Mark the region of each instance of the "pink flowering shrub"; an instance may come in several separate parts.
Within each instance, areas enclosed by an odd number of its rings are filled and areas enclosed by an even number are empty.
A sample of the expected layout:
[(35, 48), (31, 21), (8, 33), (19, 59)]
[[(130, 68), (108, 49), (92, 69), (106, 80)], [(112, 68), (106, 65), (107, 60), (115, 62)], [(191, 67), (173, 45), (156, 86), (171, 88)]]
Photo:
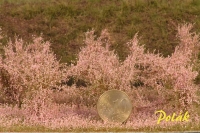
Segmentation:
[[(176, 48), (173, 54), (166, 58), (161, 56), (160, 54), (156, 54), (148, 52), (145, 53), (145, 47), (138, 44), (137, 33), (134, 38), (127, 43), (130, 49), (130, 53), (124, 61), (120, 62), (117, 56), (114, 52), (109, 50), (110, 43), (108, 34), (106, 30), (103, 31), (100, 37), (97, 38), (94, 34), (94, 31), (87, 32), (85, 41), (86, 47), (82, 48), (78, 56), (78, 60), (76, 65), (72, 65), (67, 74), (79, 79), (82, 79), (88, 83), (88, 85), (80, 96), (97, 101), (97, 98), (106, 90), (113, 89), (117, 89), (125, 91), (131, 98), (133, 102), (134, 107), (146, 106), (153, 107), (153, 105), (165, 104), (166, 106), (184, 110), (192, 105), (193, 102), (198, 102), (198, 99), (196, 95), (197, 90), (197, 86), (192, 82), (196, 77), (198, 73), (195, 71), (193, 71), (194, 63), (196, 60), (197, 49), (199, 45), (198, 35), (189, 32), (193, 26), (190, 24), (186, 24), (178, 27), (178, 33), (177, 35), (180, 40), (180, 44)], [(139, 81), (140, 85), (136, 87), (136, 85)]]
[[(29, 44), (25, 44), (22, 39), (16, 38), (14, 42), (10, 41), (4, 48), (5, 55), (0, 57), (0, 98), (4, 99), (3, 103), (0, 100), (0, 125), (5, 126), (11, 126), (16, 124), (29, 125), (40, 125), (52, 128), (62, 128), (66, 127), (70, 129), (83, 128), (90, 128), (94, 129), (103, 128), (128, 128), (137, 129), (142, 127), (155, 126), (167, 127), (175, 124), (165, 122), (159, 125), (156, 124), (157, 116), (154, 114), (156, 110), (164, 110), (168, 113), (184, 111), (186, 110), (194, 114), (191, 118), (189, 122), (194, 120), (198, 121), (199, 116), (194, 111), (194, 103), (199, 103), (199, 97), (197, 96), (198, 86), (193, 83), (198, 73), (196, 70), (199, 65), (197, 58), (199, 47), (199, 35), (190, 32), (192, 25), (190, 24), (179, 25), (177, 37), (181, 40), (179, 44), (175, 49), (174, 53), (167, 57), (164, 57), (160, 54), (145, 52), (144, 46), (139, 44), (137, 33), (127, 44), (130, 51), (126, 59), (121, 62), (113, 50), (110, 50), (111, 43), (109, 33), (104, 29), (99, 37), (94, 35), (94, 30), (87, 32), (85, 42), (86, 46), (82, 48), (78, 55), (77, 62), (68, 66), (64, 64), (60, 64), (51, 50), (49, 42), (44, 42), (41, 37), (33, 37), (33, 42)], [(126, 124), (103, 122), (98, 115), (96, 108), (96, 104), (99, 97), (103, 92), (112, 89), (117, 89), (126, 92), (130, 98), (133, 105), (133, 111)], [(76, 81), (71, 86), (62, 84), (63, 80), (68, 80), (70, 77)], [(76, 85), (78, 81), (83, 81), (85, 85), (81, 86)], [(175, 122), (181, 125), (184, 123)]]
[(19, 107), (20, 107), (22, 102), (25, 97), (31, 98), (31, 92), (34, 91), (39, 90), (39, 88), (45, 89), (48, 88), (55, 87), (61, 81), (63, 74), (60, 69), (61, 65), (59, 63), (56, 59), (54, 54), (53, 53), (50, 49), (50, 43), (48, 42), (44, 42), (41, 37), (38, 37), (33, 39), (33, 43), (29, 44), (30, 45), (25, 45), (22, 39), (15, 38), (15, 42), (13, 42), (9, 41), (8, 45), (4, 48), (5, 53), (5, 57), (2, 61), (1, 66), (1, 80), (3, 87), (1, 91), (8, 99), (17, 102)]

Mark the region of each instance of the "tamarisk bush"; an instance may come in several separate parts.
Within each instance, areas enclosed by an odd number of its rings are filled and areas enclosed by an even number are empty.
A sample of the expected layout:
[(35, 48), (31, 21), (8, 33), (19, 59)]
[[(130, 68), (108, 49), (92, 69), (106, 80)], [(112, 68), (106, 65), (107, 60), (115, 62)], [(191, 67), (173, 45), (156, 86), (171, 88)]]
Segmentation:
[[(103, 91), (111, 89), (117, 89), (125, 91), (131, 97), (134, 107), (144, 106), (155, 107), (152, 105), (159, 105), (164, 104), (169, 107), (184, 110), (192, 105), (193, 102), (198, 102), (198, 98), (196, 94), (197, 90), (197, 86), (193, 82), (198, 73), (192, 69), (193, 68), (197, 59), (197, 50), (199, 47), (199, 35), (190, 32), (192, 25), (190, 24), (179, 25), (177, 37), (178, 37), (180, 41), (179, 45), (175, 49), (171, 56), (164, 57), (160, 54), (150, 53), (149, 51), (145, 52), (144, 46), (140, 45), (136, 34), (127, 44), (130, 50), (130, 53), (126, 59), (120, 62), (114, 51), (109, 50), (110, 42), (110, 36), (106, 30), (102, 31), (100, 37), (96, 37), (93, 30), (86, 33), (86, 39), (85, 41), (86, 47), (82, 48), (78, 56), (78, 60), (75, 66), (73, 63), (70, 69), (69, 68), (68, 74), (78, 79), (82, 79), (88, 83), (88, 85), (82, 93), (81, 97), (85, 96), (87, 98), (98, 97)], [(84, 95), (85, 92), (88, 95)]]
[(52, 51), (50, 49), (50, 43), (48, 42), (44, 42), (41, 37), (34, 37), (32, 43), (26, 46), (22, 39), (20, 39), (16, 38), (14, 42), (10, 41), (6, 47), (4, 47), (5, 54), (5, 58), (1, 61), (1, 83), (3, 87), (2, 87), (1, 91), (10, 102), (11, 100), (19, 105), (17, 106), (20, 107), (22, 103), (24, 98), (31, 98), (31, 92), (34, 91), (39, 90), (39, 88), (45, 89), (53, 87), (57, 85), (61, 81), (63, 74), (60, 69), (61, 65), (60, 65)]

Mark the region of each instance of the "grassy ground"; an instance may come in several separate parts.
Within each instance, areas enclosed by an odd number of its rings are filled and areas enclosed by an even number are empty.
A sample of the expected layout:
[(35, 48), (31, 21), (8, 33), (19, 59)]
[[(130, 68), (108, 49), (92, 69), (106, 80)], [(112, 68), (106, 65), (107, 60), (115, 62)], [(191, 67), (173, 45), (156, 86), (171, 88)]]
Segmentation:
[(161, 128), (159, 127), (155, 128), (149, 127), (136, 129), (118, 128), (99, 128), (101, 129), (83, 128), (71, 129), (67, 128), (57, 129), (51, 129), (41, 126), (29, 126), (31, 127), (26, 126), (22, 126), (18, 125), (11, 127), (7, 128), (3, 127), (0, 127), (0, 132), (89, 132), (93, 131), (98, 132), (131, 132), (156, 132), (175, 131), (199, 131), (199, 127), (198, 125), (194, 126), (190, 124), (189, 124), (185, 126), (175, 126), (168, 128)]
[[(39, 35), (42, 33), (45, 40), (50, 40), (52, 43), (52, 48), (59, 59), (63, 62), (69, 63), (75, 59), (80, 47), (84, 46), (83, 42), (84, 36), (84, 32), (93, 28), (95, 29), (97, 36), (103, 29), (107, 28), (111, 34), (113, 42), (112, 49), (115, 49), (121, 60), (125, 59), (128, 53), (125, 43), (135, 35), (138, 31), (141, 38), (141, 43), (145, 44), (146, 48), (152, 51), (155, 49), (160, 52), (165, 56), (169, 55), (173, 52), (175, 47), (178, 43), (178, 41), (175, 37), (178, 24), (186, 22), (195, 23), (193, 31), (200, 32), (200, 0), (129, 0), (114, 0), (110, 1), (106, 0), (39, 0), (0, 0), (0, 26), (7, 38), (2, 41), (4, 46), (9, 36), (12, 38), (16, 35), (20, 36), (26, 41), (30, 41), (33, 35)], [(25, 127), (18, 126), (10, 128), (0, 128), (0, 131), (55, 131), (42, 127)], [(144, 129), (140, 129), (140, 131), (155, 131), (194, 130), (200, 129), (197, 127), (192, 128), (189, 126), (185, 128), (181, 128), (175, 127), (171, 129), (154, 129), (148, 128)], [(197, 79), (200, 84), (200, 75)], [(0, 44), (0, 52), (2, 52), (2, 47)], [(119, 131), (122, 129), (112, 129), (113, 130)], [(63, 129), (62, 131), (67, 131), (67, 129)], [(75, 131), (79, 131), (83, 129), (78, 129)], [(107, 131), (107, 129), (102, 129), (103, 131)], [(88, 132), (88, 129), (83, 130)]]

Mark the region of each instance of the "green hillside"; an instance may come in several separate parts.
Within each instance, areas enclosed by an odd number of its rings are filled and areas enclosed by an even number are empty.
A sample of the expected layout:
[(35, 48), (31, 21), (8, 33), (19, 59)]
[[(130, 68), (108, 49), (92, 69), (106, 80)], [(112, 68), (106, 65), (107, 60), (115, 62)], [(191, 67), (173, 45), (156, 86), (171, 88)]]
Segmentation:
[(42, 33), (45, 40), (50, 40), (52, 43), (52, 47), (59, 59), (63, 62), (69, 62), (75, 59), (76, 55), (82, 45), (83, 47), (84, 32), (93, 28), (97, 31), (97, 34), (103, 29), (107, 28), (113, 37), (113, 43), (112, 48), (115, 49), (121, 60), (124, 59), (127, 55), (125, 43), (132, 38), (135, 33), (139, 32), (139, 36), (141, 37), (141, 43), (146, 45), (146, 48), (150, 49), (151, 51), (155, 49), (160, 52), (165, 56), (169, 55), (174, 49), (177, 44), (177, 41), (175, 37), (177, 26), (180, 23), (188, 22), (195, 23), (195, 28), (194, 30), (198, 32), (200, 29), (200, 0), (185, 0), (181, 1), (177, 0), (175, 1), (171, 0), (167, 2), (166, 0), (120, 0), (122, 1), (115, 0), (111, 1), (103, 0), (65, 0), (37, 0), (37, 2), (33, 0), (17, 0), (17, 2), (13, 0), (1, 0), (0, 6), (0, 26), (2, 27), (3, 33), (10, 37), (17, 35), (28, 41), (31, 39), (32, 35), (39, 35)]

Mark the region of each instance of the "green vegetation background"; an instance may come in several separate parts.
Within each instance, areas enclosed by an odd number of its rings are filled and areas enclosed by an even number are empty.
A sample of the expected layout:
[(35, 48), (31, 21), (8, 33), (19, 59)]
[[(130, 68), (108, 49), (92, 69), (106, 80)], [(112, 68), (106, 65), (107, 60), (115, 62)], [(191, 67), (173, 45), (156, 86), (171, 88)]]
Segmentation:
[(139, 36), (141, 37), (141, 44), (145, 44), (147, 49), (151, 51), (155, 49), (160, 52), (165, 56), (170, 55), (173, 51), (178, 42), (178, 41), (175, 37), (178, 23), (182, 23), (186, 22), (195, 23), (194, 31), (199, 32), (200, 28), (200, 0), (114, 0), (110, 1), (106, 0), (0, 0), (0, 25), (3, 29), (3, 33), (9, 37), (17, 35), (27, 41), (31, 40), (32, 35), (38, 35), (43, 34), (44, 39), (51, 41), (53, 50), (61, 61), (70, 63), (71, 60), (75, 60), (76, 55), (82, 46), (83, 46), (84, 32), (93, 28), (98, 34), (101, 30), (106, 28), (111, 34), (113, 41), (112, 50), (114, 48), (122, 61), (127, 55), (127, 50), (124, 44), (130, 39), (132, 38), (135, 33), (139, 32)]
[(176, 34), (177, 24), (186, 22), (195, 23), (194, 31), (199, 32), (200, 28), (200, 0), (114, 0), (110, 1), (106, 0), (0, 0), (0, 25), (3, 29), (3, 33), (9, 37), (12, 37), (18, 35), (28, 42), (31, 39), (32, 35), (39, 35), (42, 33), (45, 40), (50, 40), (52, 43), (52, 47), (59, 59), (63, 62), (69, 62), (75, 59), (76, 55), (82, 46), (83, 46), (84, 32), (93, 28), (97, 31), (97, 35), (103, 29), (108, 29), (111, 34), (113, 41), (112, 49), (114, 48), (122, 61), (127, 55), (127, 50), (124, 44), (130, 39), (132, 38), (135, 33), (139, 32), (139, 36), (141, 37), (141, 43), (146, 45), (146, 48), (152, 51), (155, 49), (160, 52), (165, 56), (170, 55), (173, 51), (178, 42), (175, 37)]

